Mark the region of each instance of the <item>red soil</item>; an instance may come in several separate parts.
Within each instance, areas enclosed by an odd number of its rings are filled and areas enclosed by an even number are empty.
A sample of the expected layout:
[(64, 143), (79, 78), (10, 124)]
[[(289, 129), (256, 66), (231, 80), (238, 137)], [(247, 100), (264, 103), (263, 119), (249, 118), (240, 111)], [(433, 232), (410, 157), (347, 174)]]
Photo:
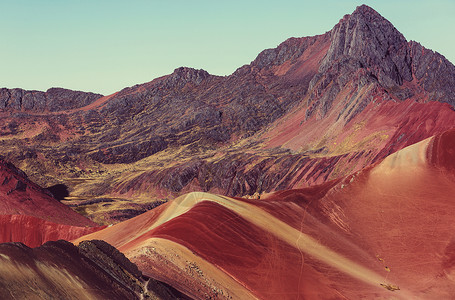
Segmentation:
[(430, 164), (437, 168), (449, 171), (451, 175), (455, 174), (455, 129), (445, 132), (442, 134), (435, 137), (431, 142), (431, 147), (428, 148), (429, 152), (426, 154), (428, 155)]
[[(173, 265), (174, 274), (165, 277), (168, 283), (195, 296), (204, 297), (196, 291), (188, 291), (186, 267), (177, 268), (171, 257), (160, 261), (148, 245), (168, 245), (159, 241), (168, 240), (186, 247), (187, 262), (191, 262), (190, 255), (196, 255), (212, 266), (234, 279), (254, 295), (263, 299), (336, 299), (382, 299), (387, 298), (410, 299), (447, 299), (455, 294), (455, 224), (452, 219), (455, 212), (455, 170), (454, 163), (455, 129), (406, 148), (388, 157), (383, 161), (352, 175), (311, 188), (273, 193), (263, 200), (233, 199), (198, 193), (179, 198), (153, 211), (79, 239), (105, 239), (120, 249), (141, 267), (145, 274), (166, 274)], [(190, 279), (205, 282), (211, 274)]]
[(48, 194), (40, 187), (26, 178), (12, 167), (4, 162), (0, 160), (0, 215), (24, 215), (31, 216), (56, 223), (77, 226), (96, 226), (97, 224), (77, 213)]
[(48, 241), (65, 240), (71, 240), (90, 233), (97, 231), (106, 227), (107, 226), (97, 227), (82, 227), (59, 224), (43, 220), (35, 217), (24, 215), (0, 215), (0, 228), (2, 229), (0, 233), (0, 243), (11, 242), (21, 242), (30, 247), (37, 247)]
[(329, 281), (319, 272), (317, 261), (309, 262), (299, 250), (283, 241), (270, 232), (265, 231), (244, 219), (239, 215), (216, 203), (205, 201), (194, 206), (190, 211), (174, 219), (165, 226), (161, 226), (150, 232), (149, 237), (165, 238), (180, 244), (194, 252), (207, 261), (228, 273), (245, 286), (261, 299), (296, 299), (299, 295), (302, 299), (321, 298), (333, 298), (339, 295), (337, 291), (329, 286)]
[[(298, 150), (303, 147), (316, 146), (324, 136), (327, 140), (325, 144), (331, 150), (338, 152), (347, 152), (348, 148), (337, 151), (337, 147), (346, 140), (351, 148), (366, 138), (378, 134), (382, 138), (375, 138), (371, 146), (362, 145), (362, 150), (369, 149), (376, 149), (380, 150), (395, 144), (393, 152), (424, 139), (451, 129), (455, 124), (455, 112), (449, 104), (437, 102), (419, 103), (409, 99), (401, 102), (387, 101), (371, 103), (359, 114), (346, 124), (337, 121), (337, 112), (341, 110), (343, 97), (339, 97), (335, 101), (334, 106), (340, 106), (340, 109), (332, 109), (326, 118), (319, 119), (315, 117), (305, 121), (306, 110), (299, 107), (292, 113), (277, 121), (270, 131), (265, 134), (264, 138), (270, 139), (267, 143), (268, 147), (283, 147)], [(403, 135), (398, 141), (399, 135)], [(348, 136), (352, 139), (347, 140)]]
[(31, 247), (36, 247), (47, 241), (62, 239), (70, 240), (101, 229), (105, 227), (97, 227), (97, 224), (74, 211), (49, 195), (40, 187), (23, 176), (20, 170), (0, 160), (0, 243), (7, 242), (22, 242)]

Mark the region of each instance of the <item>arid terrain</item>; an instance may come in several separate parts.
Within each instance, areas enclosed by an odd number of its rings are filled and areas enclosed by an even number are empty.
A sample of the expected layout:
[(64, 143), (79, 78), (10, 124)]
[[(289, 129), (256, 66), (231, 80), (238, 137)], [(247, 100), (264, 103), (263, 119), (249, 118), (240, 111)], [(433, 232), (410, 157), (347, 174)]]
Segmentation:
[(0, 92), (0, 243), (0, 297), (131, 299), (450, 299), (455, 296), (455, 224), (452, 217), (455, 213), (455, 66), (441, 55), (405, 38), (393, 25), (373, 9), (363, 4), (322, 35), (288, 39), (275, 48), (264, 50), (250, 64), (242, 66), (229, 76), (216, 76), (204, 71), (181, 66), (168, 75), (106, 95), (52, 88), (45, 92), (2, 88)]

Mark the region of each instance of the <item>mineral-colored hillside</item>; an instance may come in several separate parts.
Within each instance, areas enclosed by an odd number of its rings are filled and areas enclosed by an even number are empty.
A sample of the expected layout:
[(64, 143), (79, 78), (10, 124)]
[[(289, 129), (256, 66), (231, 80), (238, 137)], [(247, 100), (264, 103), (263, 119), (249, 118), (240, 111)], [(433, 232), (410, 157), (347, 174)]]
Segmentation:
[(70, 240), (80, 236), (103, 228), (85, 217), (77, 213), (57, 200), (47, 191), (34, 183), (28, 179), (25, 173), (9, 163), (0, 160), (0, 243), (5, 242), (21, 242), (31, 247), (35, 247), (40, 245), (47, 241), (62, 239)]
[(164, 281), (195, 298), (211, 297), (244, 299), (253, 298), (270, 299), (279, 294), (281, 299), (311, 298), (382, 299), (391, 297), (399, 299), (446, 299), (455, 293), (453, 281), (453, 241), (455, 204), (452, 200), (455, 192), (455, 173), (453, 149), (455, 145), (455, 130), (451, 130), (408, 147), (363, 170), (337, 180), (309, 188), (277, 192), (259, 200), (248, 200), (195, 192), (178, 198), (149, 212), (129, 220), (78, 239), (75, 243), (85, 239), (104, 239), (119, 249), (139, 267), (143, 273)]
[[(273, 49), (263, 50), (252, 63), (242, 66), (229, 76), (214, 76), (204, 71), (181, 66), (171, 74), (105, 96), (56, 88), (43, 92), (1, 88), (0, 92), (0, 242), (22, 242), (34, 250), (18, 243), (0, 244), (0, 298), (70, 298), (131, 299), (191, 297), (197, 299), (452, 299), (455, 294), (455, 201), (455, 66), (441, 55), (408, 40), (385, 18), (365, 4), (344, 17), (328, 32), (312, 37), (290, 38)], [(64, 241), (51, 242), (60, 239), (70, 240), (78, 247)]]
[[(402, 148), (449, 129), (455, 125), (455, 67), (441, 55), (405, 38), (393, 25), (370, 7), (363, 5), (344, 17), (330, 31), (314, 37), (290, 38), (275, 48), (263, 50), (251, 64), (240, 67), (233, 74), (223, 77), (210, 75), (206, 71), (183, 67), (150, 82), (127, 88), (106, 97), (79, 92), (51, 89), (42, 96), (47, 102), (34, 100), (41, 110), (26, 104), (30, 95), (38, 97), (39, 92), (3, 91), (5, 102), (0, 121), (0, 150), (7, 159), (26, 171), (33, 180), (42, 185), (66, 184), (75, 200), (97, 197), (117, 199), (113, 208), (117, 217), (111, 218), (108, 213), (91, 216), (97, 220), (120, 221), (138, 212), (155, 200), (168, 200), (190, 191), (214, 192), (232, 196), (240, 196), (307, 186), (332, 180), (359, 170)], [(139, 209), (121, 199), (145, 201)], [(86, 213), (107, 207), (98, 204), (87, 208)]]
[(13, 165), (0, 159), (0, 178), (1, 182), (0, 189), (0, 215), (26, 215), (36, 217), (53, 222), (70, 225), (87, 226), (97, 225), (88, 219), (76, 213), (53, 197), (52, 194), (42, 188), (30, 180), (24, 172)]

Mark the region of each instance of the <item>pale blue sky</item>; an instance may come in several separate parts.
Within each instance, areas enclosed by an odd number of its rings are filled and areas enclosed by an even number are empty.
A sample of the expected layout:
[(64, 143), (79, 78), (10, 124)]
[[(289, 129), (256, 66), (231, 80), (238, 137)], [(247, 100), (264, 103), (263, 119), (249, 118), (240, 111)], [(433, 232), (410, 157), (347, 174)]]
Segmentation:
[(283, 0), (279, 1), (202, 1), (164, 0), (158, 1), (72, 0), (0, 0), (0, 87), (46, 90), (51, 87), (60, 87), (109, 94), (128, 86), (149, 81), (156, 77), (171, 73), (176, 67), (185, 66), (205, 69), (211, 74), (228, 75), (240, 66), (250, 63), (262, 49), (275, 47), (287, 38), (321, 34), (331, 29), (343, 15), (352, 13), (355, 7), (363, 3), (371, 6), (396, 26), (408, 40), (416, 40), (426, 47), (439, 52), (455, 63), (455, 0), (422, 1), (418, 0), (346, 1), (342, 0), (310, 1)]

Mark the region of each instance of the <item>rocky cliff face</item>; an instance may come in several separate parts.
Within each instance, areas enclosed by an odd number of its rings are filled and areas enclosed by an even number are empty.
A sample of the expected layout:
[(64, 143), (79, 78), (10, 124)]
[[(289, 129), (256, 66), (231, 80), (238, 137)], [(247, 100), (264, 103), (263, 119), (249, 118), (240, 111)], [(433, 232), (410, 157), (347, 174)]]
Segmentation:
[(86, 106), (103, 96), (98, 94), (76, 91), (60, 88), (51, 88), (45, 92), (37, 91), (29, 91), (21, 89), (10, 89), (2, 88), (0, 91), (0, 110), (14, 110), (34, 112), (43, 112), (45, 111), (54, 112), (78, 108)]
[(455, 105), (455, 66), (440, 54), (424, 47), (416, 42), (412, 41), (408, 43), (410, 62), (411, 60), (412, 74), (414, 75), (415, 81), (419, 82), (422, 89), (429, 94), (428, 99), (430, 101), (436, 101), (448, 103), (453, 106)]
[(331, 44), (326, 56), (322, 62), (319, 71), (323, 72), (329, 69), (331, 65), (341, 60), (348, 58), (352, 58), (358, 61), (360, 67), (370, 69), (377, 78), (380, 84), (385, 87), (389, 87), (402, 84), (403, 80), (412, 81), (412, 74), (406, 40), (402, 34), (388, 21), (371, 8), (362, 4), (351, 15), (347, 15), (330, 31), (331, 39)]
[[(334, 98), (344, 90), (349, 90), (349, 94), (360, 93), (362, 88), (369, 86), (376, 89), (376, 93), (386, 93), (382, 98), (386, 100), (402, 101), (411, 97), (420, 102), (436, 101), (449, 103), (453, 106), (455, 102), (454, 86), (455, 80), (455, 67), (441, 55), (425, 48), (415, 42), (407, 42), (403, 35), (388, 21), (371, 8), (363, 4), (350, 15), (346, 15), (328, 34), (330, 38), (330, 46), (325, 57), (321, 62), (317, 74), (310, 83), (310, 104), (308, 108), (308, 116), (312, 116), (315, 111), (321, 116), (325, 116), (333, 104)], [(351, 100), (339, 114), (349, 121), (372, 101), (373, 97), (366, 95), (356, 106), (353, 110), (347, 110)], [(357, 85), (354, 88), (346, 85)]]

